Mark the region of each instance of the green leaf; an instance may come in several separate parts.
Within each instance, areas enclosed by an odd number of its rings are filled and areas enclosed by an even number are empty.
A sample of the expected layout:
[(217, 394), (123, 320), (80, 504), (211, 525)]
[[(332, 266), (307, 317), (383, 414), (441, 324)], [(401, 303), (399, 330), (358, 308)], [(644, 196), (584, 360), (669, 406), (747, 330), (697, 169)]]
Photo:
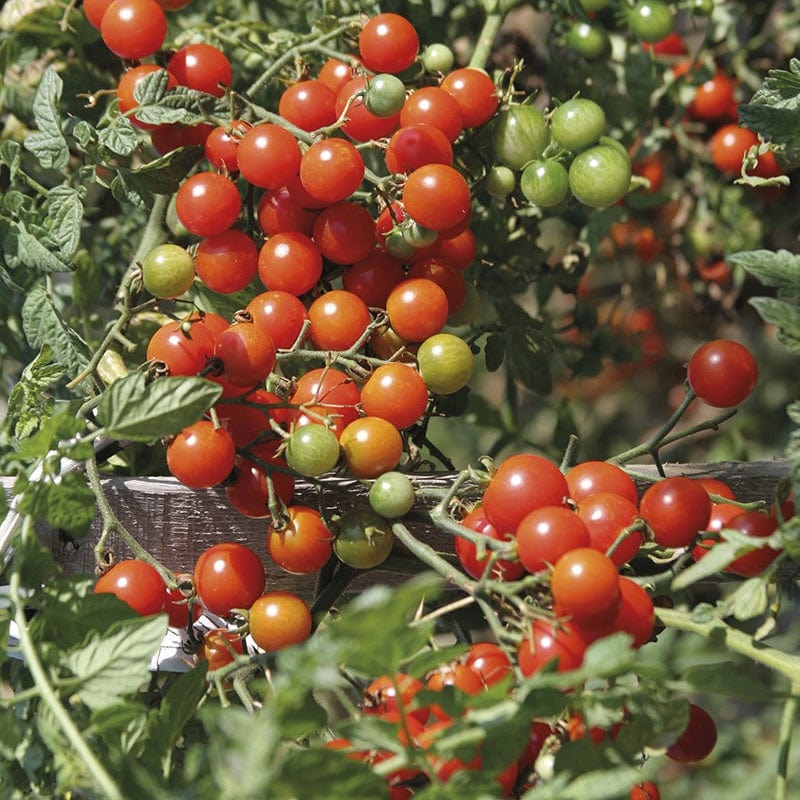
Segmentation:
[(38, 429), (44, 419), (48, 418), (53, 411), (54, 401), (48, 391), (64, 374), (64, 366), (54, 362), (54, 355), (51, 347), (45, 344), (32, 363), (26, 366), (19, 380), (9, 395), (4, 426), (17, 439), (24, 439)]
[(72, 265), (68, 260), (62, 257), (62, 253), (53, 242), (51, 250), (48, 245), (46, 231), (29, 230), (21, 221), (14, 221), (5, 233), (2, 244), (5, 261), (12, 269), (27, 268), (37, 274), (45, 274), (71, 271)]
[(542, 333), (540, 323), (514, 304), (508, 304), (499, 310), (506, 321), (505, 336), (505, 345), (507, 368), (512, 376), (528, 388), (540, 394), (548, 394), (552, 388), (552, 380), (550, 368), (550, 358), (553, 352), (552, 342)]
[(676, 576), (672, 583), (672, 589), (676, 591), (684, 589), (705, 578), (715, 575), (721, 571), (737, 557), (738, 546), (732, 542), (720, 542), (714, 544), (703, 557)]
[(67, 323), (56, 307), (52, 296), (43, 284), (37, 284), (30, 291), (23, 306), (22, 313), (23, 329), (30, 345), (39, 350), (47, 344), (51, 345), (57, 362), (64, 365), (70, 375), (76, 375), (82, 371), (87, 364), (90, 356), (88, 347), (79, 335)]
[(90, 709), (100, 709), (113, 705), (119, 698), (138, 690), (148, 680), (150, 659), (157, 651), (167, 628), (167, 618), (165, 614), (146, 617), (138, 617), (126, 620), (101, 633), (95, 631), (91, 632), (81, 647), (65, 654), (63, 664), (81, 681), (77, 694)]
[(98, 140), (101, 145), (117, 155), (129, 156), (138, 148), (139, 140), (135, 129), (127, 118), (117, 113), (111, 120), (110, 124), (99, 131)]
[[(398, 672), (402, 665), (425, 647), (433, 630), (433, 622), (420, 625), (408, 625), (411, 618), (425, 600), (434, 598), (441, 590), (441, 581), (427, 573), (411, 579), (400, 587), (371, 586), (345, 607), (342, 617), (329, 626), (331, 633), (341, 648), (341, 658), (353, 671), (372, 676)], [(371, 647), (364, 647), (364, 642), (371, 642)]]
[(181, 674), (172, 681), (158, 708), (152, 710), (148, 715), (146, 745), (141, 760), (151, 765), (151, 769), (165, 772), (173, 756), (173, 749), (180, 738), (186, 725), (194, 715), (200, 702), (208, 689), (207, 680), (207, 662), (203, 661), (191, 670)]
[(777, 287), (790, 296), (800, 295), (800, 255), (784, 250), (773, 251), (765, 250), (754, 250), (734, 253), (728, 258), (732, 263), (740, 266), (760, 280), (766, 285)]
[(195, 164), (204, 151), (201, 146), (191, 146), (176, 149), (159, 158), (138, 167), (130, 169), (120, 167), (111, 185), (112, 193), (118, 201), (128, 200), (138, 207), (148, 209), (152, 204), (152, 194), (173, 194), (178, 188), (180, 183)]
[(140, 373), (135, 373), (116, 380), (103, 394), (97, 409), (97, 415), (106, 435), (115, 438), (146, 442), (176, 433), (200, 419), (221, 395), (222, 389), (220, 385), (206, 379), (197, 377), (167, 377), (149, 381)]
[(84, 214), (84, 208), (79, 193), (70, 187), (63, 185), (50, 190), (48, 194), (48, 216), (52, 224), (51, 235), (57, 244), (64, 259), (70, 259), (76, 251), (80, 240), (81, 225)]
[(764, 297), (750, 298), (749, 303), (755, 308), (766, 323), (774, 325), (778, 328), (777, 337), (790, 353), (800, 354), (800, 307), (791, 303), (774, 298)]
[[(688, 668), (683, 675), (684, 679), (694, 691), (715, 695), (735, 698), (755, 703), (774, 701), (781, 695), (770, 687), (758, 673), (744, 669), (741, 663), (730, 661), (696, 665)], [(725, 676), (724, 680), (720, 680), (721, 675)]]
[(506, 349), (504, 337), (498, 334), (492, 334), (487, 339), (484, 348), (484, 356), (487, 371), (493, 372), (500, 368), (505, 358)]
[(25, 148), (35, 155), (43, 168), (63, 169), (67, 166), (69, 158), (69, 150), (62, 128), (59, 107), (63, 85), (62, 79), (52, 67), (48, 67), (43, 74), (35, 95), (33, 103), (34, 118), (38, 131), (31, 134), (24, 141)]
[(25, 476), (19, 477), (15, 485), (15, 492), (22, 495), (18, 508), (21, 513), (44, 521), (53, 528), (65, 530), (78, 539), (85, 536), (96, 514), (95, 496), (88, 486), (84, 476), (76, 472), (69, 472), (57, 477), (48, 475), (32, 482)]
[(758, 576), (749, 579), (742, 583), (730, 597), (725, 602), (725, 614), (732, 614), (737, 620), (744, 621), (760, 616), (766, 611), (769, 605), (767, 582), (764, 578)]
[(7, 139), (0, 144), (0, 162), (9, 168), (10, 174), (10, 181), (13, 183), (20, 168), (22, 155), (21, 151), (22, 149), (20, 144), (12, 139)]

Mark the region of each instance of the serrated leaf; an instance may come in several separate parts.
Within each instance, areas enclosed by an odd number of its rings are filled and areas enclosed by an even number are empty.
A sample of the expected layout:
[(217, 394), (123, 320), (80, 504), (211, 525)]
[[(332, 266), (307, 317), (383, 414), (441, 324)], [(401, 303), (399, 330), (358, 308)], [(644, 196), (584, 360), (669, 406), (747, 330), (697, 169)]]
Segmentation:
[(80, 648), (65, 654), (63, 663), (81, 683), (77, 691), (84, 703), (91, 709), (100, 709), (113, 705), (119, 698), (138, 690), (148, 677), (150, 660), (159, 647), (167, 628), (167, 615), (161, 614), (149, 617), (138, 617), (121, 622), (101, 634), (93, 630)]
[(94, 494), (86, 483), (85, 477), (75, 472), (69, 472), (57, 478), (46, 476), (37, 481), (18, 480), (14, 490), (22, 494), (18, 507), (19, 512), (44, 521), (53, 528), (65, 530), (78, 539), (85, 536), (97, 511)]
[(199, 146), (191, 146), (174, 150), (155, 160), (134, 169), (120, 168), (111, 185), (112, 193), (117, 200), (122, 201), (127, 200), (144, 209), (150, 208), (153, 194), (171, 194), (178, 190), (180, 183), (192, 168), (202, 154), (203, 148)]
[(70, 187), (62, 185), (54, 188), (48, 194), (48, 217), (52, 223), (51, 235), (57, 244), (64, 259), (70, 259), (76, 251), (80, 240), (81, 225), (84, 214), (84, 208), (79, 193)]
[(7, 139), (0, 144), (0, 162), (9, 168), (10, 174), (10, 182), (14, 182), (21, 163), (21, 145), (17, 142), (11, 139)]
[(728, 258), (732, 263), (740, 266), (760, 280), (764, 285), (777, 287), (785, 291), (787, 295), (795, 296), (800, 295), (800, 255), (784, 250), (771, 251), (767, 250), (754, 250), (734, 253)]
[(767, 609), (769, 605), (767, 583), (762, 577), (754, 577), (744, 581), (726, 601), (725, 606), (726, 612), (731, 613), (738, 620), (743, 621), (755, 618), (762, 615)]
[(49, 66), (43, 74), (35, 95), (33, 103), (34, 118), (38, 131), (31, 134), (24, 141), (25, 148), (35, 155), (44, 168), (62, 169), (67, 166), (69, 158), (69, 149), (62, 129), (59, 105), (63, 88), (63, 80), (53, 68)]
[(15, 221), (8, 229), (4, 236), (2, 244), (6, 263), (14, 270), (24, 266), (38, 274), (62, 272), (69, 272), (72, 268), (72, 264), (63, 258), (61, 252), (55, 252), (43, 244), (44, 235), (35, 235), (25, 227), (21, 221)]
[(200, 377), (167, 377), (147, 382), (146, 377), (138, 372), (118, 379), (104, 392), (97, 409), (97, 415), (106, 435), (115, 438), (146, 442), (176, 433), (200, 419), (221, 395), (222, 389), (219, 384)]
[(108, 126), (101, 129), (98, 134), (98, 140), (101, 146), (106, 148), (116, 155), (127, 156), (134, 152), (139, 143), (138, 137), (135, 129), (128, 119), (121, 115), (117, 115)]
[(765, 322), (776, 326), (778, 330), (776, 335), (778, 339), (786, 348), (790, 352), (794, 354), (800, 354), (800, 307), (791, 303), (774, 298), (766, 297), (750, 298), (749, 303), (754, 307)]
[(46, 344), (51, 345), (57, 362), (64, 365), (70, 375), (78, 375), (87, 364), (90, 357), (89, 348), (75, 330), (70, 327), (56, 307), (52, 297), (43, 284), (38, 284), (30, 290), (23, 306), (22, 313), (23, 328), (29, 344), (38, 350)]
[(31, 435), (52, 412), (54, 401), (48, 391), (64, 374), (64, 366), (54, 362), (54, 355), (50, 345), (45, 344), (32, 363), (26, 366), (19, 380), (9, 395), (6, 412), (5, 426), (17, 439), (23, 439)]

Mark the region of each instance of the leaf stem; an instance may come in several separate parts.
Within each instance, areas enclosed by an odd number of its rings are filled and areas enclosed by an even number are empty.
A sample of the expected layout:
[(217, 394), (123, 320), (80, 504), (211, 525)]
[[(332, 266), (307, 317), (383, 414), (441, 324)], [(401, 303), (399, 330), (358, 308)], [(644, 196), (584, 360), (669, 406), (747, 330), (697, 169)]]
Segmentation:
[(800, 684), (800, 656), (789, 654), (758, 641), (751, 636), (730, 626), (718, 619), (707, 622), (700, 622), (693, 620), (690, 612), (656, 607), (655, 612), (659, 620), (666, 626), (700, 635), (729, 650), (740, 654), (785, 676), (795, 685)]
[[(14, 607), (14, 619), (17, 625), (20, 649), (28, 669), (38, 689), (41, 700), (48, 708), (72, 747), (84, 763), (94, 778), (103, 795), (110, 800), (124, 800), (124, 795), (83, 737), (80, 731), (50, 684), (46, 671), (40, 660), (35, 646), (31, 638), (24, 610), (24, 602), (20, 595), (20, 581), (19, 568), (15, 567), (10, 577), (10, 592)], [(27, 516), (22, 535), (32, 535), (32, 519)]]
[(793, 682), (791, 690), (784, 703), (779, 726), (778, 753), (778, 763), (774, 796), (774, 800), (785, 800), (789, 797), (788, 788), (789, 752), (800, 700), (800, 684)]

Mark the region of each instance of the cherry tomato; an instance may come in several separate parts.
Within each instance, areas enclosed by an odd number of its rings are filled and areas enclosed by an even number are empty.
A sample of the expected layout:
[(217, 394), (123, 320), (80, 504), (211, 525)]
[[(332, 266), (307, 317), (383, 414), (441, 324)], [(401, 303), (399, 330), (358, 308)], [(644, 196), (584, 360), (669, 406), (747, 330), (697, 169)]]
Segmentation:
[(616, 614), (620, 600), (618, 573), (615, 563), (602, 553), (590, 547), (572, 549), (561, 556), (555, 564), (551, 578), (551, 588), (554, 604), (559, 610), (581, 622), (589, 620), (604, 620)]
[(466, 657), (465, 663), (480, 679), (484, 687), (490, 686), (504, 679), (512, 674), (513, 669), (511, 660), (507, 654), (499, 645), (489, 641), (479, 641), (471, 644)]
[(252, 387), (266, 379), (274, 367), (276, 360), (276, 348), (267, 330), (251, 318), (233, 323), (216, 338), (215, 355), (221, 359), (223, 366), (223, 375), (230, 383), (243, 387)]
[(475, 128), (486, 124), (492, 117), (497, 109), (499, 102), (497, 88), (489, 75), (478, 69), (466, 67), (449, 71), (440, 82), (440, 87), (455, 97), (461, 107), (463, 128)]
[(166, 457), (170, 473), (185, 485), (196, 489), (212, 487), (224, 481), (233, 470), (235, 455), (235, 447), (232, 436), (224, 427), (215, 427), (210, 420), (201, 420), (183, 429), (167, 446)]
[(153, 333), (147, 347), (147, 360), (152, 361), (160, 361), (166, 366), (171, 376), (194, 376), (206, 367), (207, 362), (213, 355), (216, 337), (209, 328), (200, 321), (201, 317), (195, 316), (187, 320), (174, 320), (166, 323)]
[(205, 237), (219, 234), (231, 228), (238, 216), (241, 208), (241, 200), (236, 184), (221, 174), (209, 172), (201, 172), (189, 177), (179, 188), (176, 195), (176, 212), (180, 221), (191, 233)]
[(627, 193), (631, 176), (631, 165), (629, 156), (623, 150), (601, 143), (582, 151), (573, 159), (568, 171), (569, 187), (575, 197), (582, 203), (591, 207), (607, 207), (615, 204)]
[(147, 562), (137, 559), (130, 559), (117, 562), (101, 575), (93, 589), (95, 594), (109, 593), (114, 595), (125, 603), (140, 616), (147, 616), (164, 611), (167, 603), (167, 588), (163, 578), (156, 568)]
[(579, 502), (589, 495), (599, 492), (609, 492), (621, 495), (635, 505), (638, 504), (638, 491), (633, 480), (622, 468), (609, 462), (588, 460), (577, 464), (568, 470), (565, 476), (569, 488), (570, 496), (574, 501)]
[[(320, 69), (317, 78), (331, 89), (335, 94), (350, 80), (354, 77), (353, 69), (352, 65), (336, 58), (331, 57), (327, 59)], [(353, 56), (354, 62), (361, 62), (357, 57)]]
[[(360, 391), (356, 383), (344, 373), (334, 368), (318, 368), (305, 373), (297, 380), (295, 391), (290, 399), (291, 405), (307, 407), (324, 416), (329, 415), (333, 418), (335, 430), (339, 433), (348, 424), (359, 416), (358, 407), (360, 400)], [(301, 424), (302, 411), (298, 411), (295, 416), (295, 424)]]
[(555, 624), (537, 619), (532, 622), (530, 630), (519, 646), (517, 656), (519, 667), (523, 675), (529, 676), (538, 672), (555, 659), (558, 671), (568, 671), (580, 667), (586, 647), (586, 642), (568, 622)]
[[(285, 454), (287, 462), (293, 470), (306, 477), (316, 477), (333, 469), (338, 462), (340, 455), (340, 446), (337, 434), (324, 424), (304, 424), (293, 432), (286, 441), (286, 447)], [(319, 423), (320, 419), (313, 422)]]
[(208, 43), (192, 43), (183, 47), (172, 55), (167, 64), (167, 68), (175, 77), (179, 84), (218, 97), (222, 97), (227, 86), (232, 83), (233, 75), (231, 63), (222, 51)]
[(720, 408), (737, 406), (747, 398), (755, 387), (758, 377), (758, 366), (756, 360), (747, 348), (733, 340), (720, 339), (707, 342), (699, 347), (689, 359), (687, 371), (688, 382), (695, 394), (708, 405)]
[(452, 146), (446, 135), (439, 129), (428, 124), (413, 123), (415, 124), (403, 124), (392, 135), (385, 150), (385, 159), (388, 170), (392, 173), (409, 173), (426, 164), (437, 163), (451, 165), (453, 160)]
[(288, 86), (283, 92), (279, 100), (278, 109), (280, 116), (299, 128), (310, 132), (333, 124), (336, 120), (336, 112), (335, 107), (336, 93), (325, 83), (318, 79), (310, 79), (297, 82)]
[(440, 332), (447, 319), (449, 308), (446, 293), (439, 285), (426, 278), (405, 279), (391, 291), (386, 301), (386, 310), (392, 327), (398, 335), (407, 341), (420, 342)]
[(269, 237), (282, 232), (295, 231), (311, 236), (315, 214), (304, 208), (296, 201), (287, 187), (280, 187), (279, 189), (266, 191), (259, 202), (257, 210), (258, 224), (265, 236)]
[(135, 60), (150, 56), (160, 49), (167, 33), (167, 20), (163, 9), (153, 0), (114, 0), (102, 15), (100, 26), (102, 40), (113, 53), (122, 59)]
[(364, 103), (369, 112), (379, 117), (387, 117), (394, 116), (402, 110), (406, 97), (406, 87), (402, 80), (396, 76), (388, 73), (380, 73), (369, 77), (365, 88)]
[(362, 205), (352, 202), (342, 201), (332, 205), (320, 212), (313, 225), (313, 238), (322, 256), (336, 264), (343, 265), (353, 264), (370, 255), (374, 248), (375, 240), (375, 221), (368, 210)]
[(266, 580), (263, 564), (258, 555), (247, 546), (232, 542), (221, 542), (206, 549), (197, 559), (194, 569), (194, 578), (197, 595), (204, 606), (213, 613), (222, 616), (228, 616), (233, 609), (247, 609), (263, 591)]
[(345, 289), (359, 297), (368, 307), (377, 308), (385, 308), (386, 301), (392, 289), (405, 279), (405, 273), (401, 261), (388, 253), (376, 250), (365, 257), (346, 268), (342, 277), (342, 282)]
[(394, 542), (394, 537), (390, 523), (372, 509), (359, 506), (347, 511), (333, 523), (335, 538), (333, 544), (334, 553), (344, 563), (356, 569), (369, 569), (377, 566), (385, 561), (391, 553)]
[(249, 130), (242, 136), (237, 149), (237, 161), (240, 173), (248, 182), (261, 188), (277, 189), (285, 185), (289, 179), (296, 175), (300, 167), (301, 154), (298, 142), (288, 130), (272, 123), (260, 123)]
[(358, 45), (360, 56), (367, 68), (375, 72), (399, 73), (410, 67), (416, 58), (419, 48), (419, 37), (413, 25), (405, 18), (393, 13), (382, 13), (368, 19), (359, 33)]
[(581, 97), (577, 97), (566, 101), (557, 107), (552, 113), (550, 122), (553, 141), (565, 149), (575, 152), (580, 152), (597, 143), (603, 134), (606, 123), (606, 116), (601, 106), (591, 99)]
[(194, 261), (194, 267), (200, 280), (211, 290), (219, 293), (228, 294), (239, 291), (247, 286), (257, 273), (259, 252), (257, 246), (250, 236), (240, 230), (230, 229), (220, 234), (206, 238), (198, 245)]
[(607, 57), (611, 48), (608, 32), (602, 25), (583, 21), (579, 21), (572, 25), (567, 33), (566, 40), (567, 45), (580, 56), (591, 61)]
[[(609, 492), (599, 492), (587, 496), (577, 504), (577, 512), (588, 529), (592, 547), (606, 554), (617, 541), (619, 536), (638, 519), (638, 510), (636, 505), (620, 495)], [(630, 561), (638, 552), (643, 542), (642, 534), (638, 531), (632, 531), (622, 540), (610, 556), (618, 567)]]
[(250, 123), (240, 120), (236, 120), (224, 125), (216, 126), (209, 134), (204, 145), (206, 158), (215, 168), (223, 170), (230, 174), (239, 171), (237, 155), (239, 142), (242, 136), (253, 127)]
[(661, 41), (673, 31), (674, 22), (672, 9), (661, 0), (640, 0), (628, 14), (628, 23), (631, 30), (640, 40), (651, 43)]
[(749, 149), (759, 143), (758, 135), (750, 130), (731, 123), (721, 127), (713, 134), (710, 144), (711, 159), (717, 169), (726, 174), (736, 175), (740, 173), (744, 156)]
[(244, 653), (244, 645), (241, 636), (238, 632), (222, 628), (216, 628), (208, 631), (205, 635), (203, 641), (202, 659), (208, 661), (208, 668), (210, 672), (230, 664), (235, 660), (236, 656)]
[(371, 321), (371, 315), (365, 303), (355, 294), (346, 290), (333, 289), (321, 295), (312, 302), (308, 309), (308, 319), (310, 323), (310, 337), (317, 349), (332, 351), (346, 351), (353, 347), (364, 335)]
[(249, 624), (250, 634), (256, 644), (267, 652), (275, 652), (307, 640), (311, 633), (313, 622), (309, 605), (298, 595), (285, 591), (274, 590), (264, 594), (255, 600), (249, 610)]
[(416, 498), (414, 485), (410, 478), (402, 472), (390, 471), (382, 474), (373, 482), (369, 489), (368, 498), (371, 507), (376, 513), (385, 518), (392, 519), (404, 516), (413, 508)]
[(451, 166), (444, 164), (426, 164), (413, 171), (405, 181), (402, 196), (406, 214), (423, 226), (432, 230), (441, 231), (457, 225), (468, 216), (471, 201), (469, 188), (463, 176)]
[(648, 780), (631, 788), (630, 793), (629, 800), (660, 800), (661, 797), (660, 792), (656, 784), (652, 781)]
[(533, 509), (545, 506), (562, 505), (569, 493), (565, 477), (554, 463), (539, 455), (525, 453), (511, 456), (502, 461), (485, 489), (483, 497), (483, 507), (487, 517), (498, 531), (514, 533), (522, 519)]
[(252, 298), (245, 308), (246, 312), (250, 314), (253, 320), (269, 333), (277, 349), (289, 349), (298, 341), (308, 318), (306, 309), (302, 302), (293, 294), (278, 290), (274, 290), (261, 293)]
[(706, 121), (715, 121), (730, 116), (732, 110), (735, 110), (736, 103), (735, 96), (736, 82), (729, 77), (722, 70), (717, 70), (712, 77), (698, 86), (694, 97), (687, 109), (688, 113), (694, 118)]
[(391, 135), (399, 125), (400, 116), (399, 112), (389, 116), (382, 117), (372, 113), (365, 104), (363, 99), (367, 86), (367, 77), (362, 75), (349, 80), (337, 93), (335, 105), (337, 118), (345, 115), (346, 119), (341, 129), (348, 137), (359, 142), (364, 142), (374, 139), (380, 139)]
[[(773, 515), (758, 511), (741, 512), (727, 521), (725, 527), (737, 530), (755, 539), (768, 537), (777, 529), (777, 518)], [(732, 562), (726, 567), (724, 571), (746, 577), (753, 577), (759, 574), (776, 559), (780, 551), (770, 547), (763, 547), (739, 557)]]
[(397, 429), (391, 422), (379, 417), (364, 416), (357, 419), (348, 424), (341, 433), (339, 440), (348, 469), (356, 476), (362, 478), (375, 478), (396, 467), (403, 453), (403, 440)]
[(460, 105), (454, 96), (438, 86), (429, 86), (416, 89), (407, 97), (400, 113), (400, 126), (410, 126), (418, 124), (425, 124), (440, 130), (451, 144), (457, 139), (461, 132), (463, 117)]
[(289, 230), (269, 236), (259, 252), (257, 269), (259, 278), (267, 289), (299, 296), (311, 290), (317, 283), (322, 275), (323, 267), (322, 253), (316, 243), (307, 235), (298, 231)]
[(585, 524), (575, 512), (562, 505), (549, 505), (534, 509), (523, 517), (516, 529), (516, 537), (519, 559), (529, 573), (539, 572), (555, 565), (563, 555), (575, 549), (589, 547), (591, 540)]
[(386, 419), (399, 430), (409, 427), (418, 421), (427, 408), (428, 402), (428, 394), (427, 385), (418, 371), (403, 363), (389, 363), (378, 366), (363, 386), (361, 392), (362, 406), (365, 414)]
[(328, 561), (332, 554), (332, 544), (334, 536), (318, 511), (307, 506), (295, 504), (286, 508), (286, 527), (276, 528), (274, 524), (269, 527), (266, 534), (266, 548), (272, 559), (281, 569), (293, 574), (306, 574), (318, 571)]
[(167, 243), (156, 246), (146, 255), (141, 264), (142, 280), (145, 289), (156, 298), (163, 299), (170, 299), (180, 296), (191, 287), (195, 276), (195, 264), (187, 250), (177, 245)]
[(417, 352), (418, 367), (423, 381), (432, 393), (446, 395), (456, 392), (468, 383), (472, 375), (474, 366), (474, 357), (470, 348), (462, 338), (449, 333), (439, 333), (426, 338), (420, 345)]
[(549, 208), (559, 205), (567, 196), (569, 189), (569, 177), (567, 169), (559, 161), (551, 160), (533, 160), (525, 166), (520, 179), (520, 189), (527, 200), (534, 205), (544, 208)]
[(712, 717), (702, 708), (692, 703), (689, 707), (689, 720), (686, 728), (677, 741), (667, 749), (667, 756), (674, 760), (682, 762), (695, 762), (703, 760), (713, 751), (717, 738), (716, 726)]
[(351, 142), (336, 137), (320, 140), (312, 144), (302, 156), (299, 168), (300, 180), (304, 188), (311, 196), (325, 204), (329, 205), (346, 199), (358, 189), (363, 179), (365, 168), (363, 157)]
[(663, 479), (651, 485), (643, 494), (639, 507), (640, 513), (652, 531), (654, 540), (663, 547), (672, 548), (686, 547), (693, 543), (699, 531), (706, 530), (711, 511), (711, 503), (706, 490), (703, 486), (690, 478), (678, 476)]
[[(455, 553), (462, 568), (473, 578), (477, 580), (484, 576), (488, 567), (489, 551), (479, 557), (477, 545), (462, 536), (456, 536), (454, 545)], [(485, 512), (481, 506), (477, 506), (460, 522), (463, 526), (496, 541), (506, 541), (512, 538), (510, 534), (501, 535), (487, 518)], [(512, 581), (521, 578), (525, 573), (525, 568), (521, 562), (508, 559), (496, 559), (493, 564), (490, 575), (492, 579), (502, 581)]]

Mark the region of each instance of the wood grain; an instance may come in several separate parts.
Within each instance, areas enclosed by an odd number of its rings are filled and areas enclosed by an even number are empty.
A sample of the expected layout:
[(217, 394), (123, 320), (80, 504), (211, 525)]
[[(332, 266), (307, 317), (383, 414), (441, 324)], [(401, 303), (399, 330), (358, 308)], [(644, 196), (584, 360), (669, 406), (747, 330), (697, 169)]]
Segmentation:
[[(198, 554), (213, 543), (227, 540), (248, 544), (269, 563), (265, 548), (266, 520), (248, 519), (231, 508), (222, 488), (200, 491), (190, 490), (169, 476), (146, 478), (108, 478), (103, 481), (103, 487), (113, 510), (138, 541), (164, 564), (176, 570), (190, 570)], [(668, 475), (714, 476), (729, 484), (741, 501), (770, 499), (778, 482), (789, 473), (789, 461), (778, 459), (773, 461), (678, 464), (664, 465)], [(41, 527), (39, 535), (68, 573), (91, 573), (94, 568), (93, 547), (100, 533), (101, 521), (98, 514), (87, 538), (78, 545), (57, 531)], [(366, 495), (366, 486), (355, 479), (332, 476), (325, 481), (330, 491), (326, 492), (327, 511), (343, 510)], [(314, 577), (290, 575), (272, 567), (268, 574), (271, 587), (307, 593), (313, 589)], [(450, 537), (428, 524), (418, 523), (413, 529), (417, 536), (443, 552), (453, 552)], [(415, 476), (416, 483), (422, 488), (445, 488), (454, 476), (446, 472)], [(314, 485), (298, 482), (296, 501), (315, 506), (319, 505), (319, 493)], [(658, 473), (652, 465), (631, 466), (640, 489), (647, 485), (647, 478), (655, 479)], [(110, 541), (117, 558), (130, 557), (130, 552), (113, 536)], [(11, 491), (12, 479), (1, 479), (6, 492)], [(371, 573), (363, 581), (374, 581), (378, 575)]]

